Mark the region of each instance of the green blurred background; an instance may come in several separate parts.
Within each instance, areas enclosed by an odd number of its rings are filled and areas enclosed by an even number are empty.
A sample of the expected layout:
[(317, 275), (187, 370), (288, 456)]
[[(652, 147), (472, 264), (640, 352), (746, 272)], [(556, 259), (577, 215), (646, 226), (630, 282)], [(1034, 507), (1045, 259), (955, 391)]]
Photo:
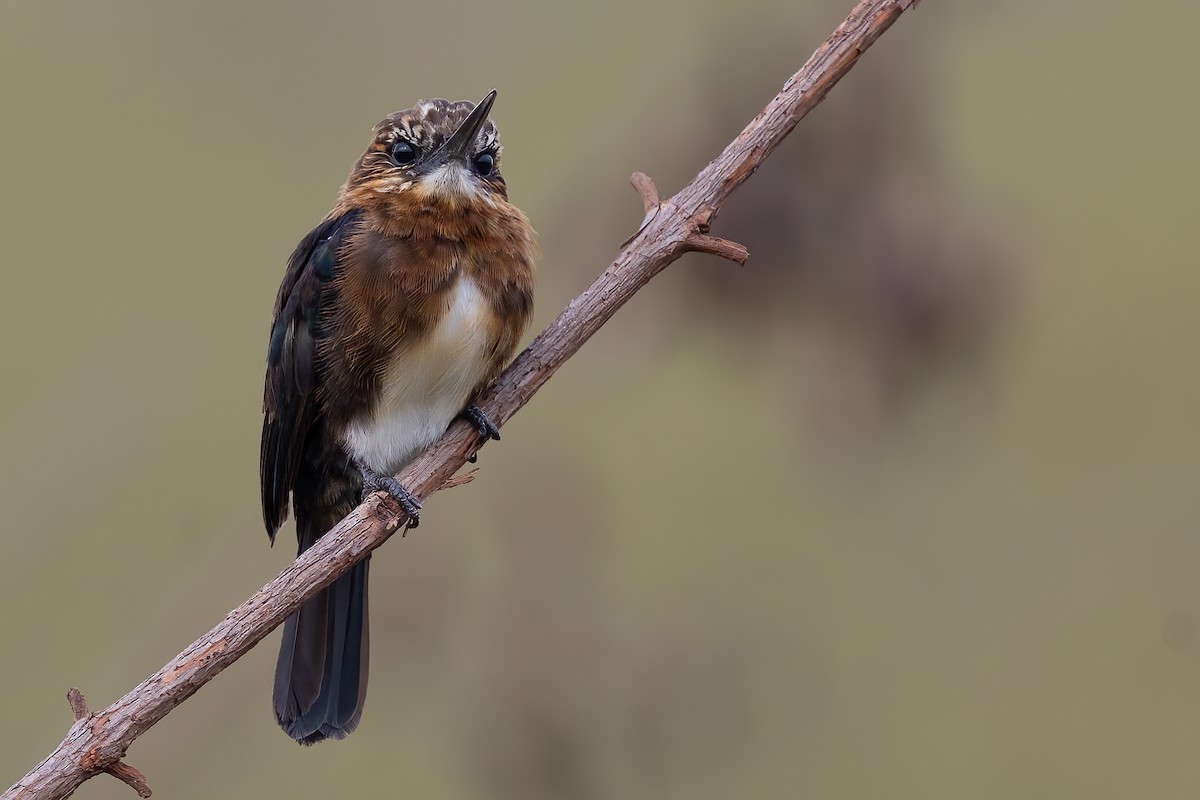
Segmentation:
[[(751, 248), (746, 268), (689, 255), (642, 291), (483, 452), (477, 481), (434, 498), (419, 532), (386, 545), (373, 561), (371, 690), (361, 729), (347, 741), (302, 750), (275, 729), (269, 702), (277, 633), (138, 741), (129, 755), (161, 798), (403, 796), (447, 798), (770, 797), (1193, 797), (1200, 777), (1199, 506), (1194, 226), (1200, 164), (1195, 3), (925, 2), (884, 37), (725, 209), (715, 228)], [(78, 685), (97, 709), (134, 686), (284, 566), (293, 552), (290, 528), (271, 550), (258, 520), (257, 465), (262, 370), (271, 303), (290, 249), (322, 216), (377, 119), (424, 96), (477, 97), (496, 86), (510, 192), (542, 234), (538, 328), (601, 271), (642, 216), (626, 176), (641, 168), (673, 192), (741, 128), (843, 17), (851, 0), (571, 4), (7, 2), (0, 5), (2, 287), (0, 427), (0, 787), (12, 783), (58, 742), (70, 723), (63, 692)], [(127, 799), (130, 789), (100, 777), (77, 796)]]

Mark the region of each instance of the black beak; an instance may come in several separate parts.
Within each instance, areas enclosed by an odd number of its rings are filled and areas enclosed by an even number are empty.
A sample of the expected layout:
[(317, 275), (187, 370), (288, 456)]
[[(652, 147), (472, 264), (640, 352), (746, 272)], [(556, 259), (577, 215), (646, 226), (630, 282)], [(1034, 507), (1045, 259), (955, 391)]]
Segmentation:
[(435, 163), (442, 163), (452, 159), (467, 161), (470, 157), (478, 135), (486, 121), (497, 94), (496, 90), (492, 90), (479, 102), (475, 108), (437, 152)]

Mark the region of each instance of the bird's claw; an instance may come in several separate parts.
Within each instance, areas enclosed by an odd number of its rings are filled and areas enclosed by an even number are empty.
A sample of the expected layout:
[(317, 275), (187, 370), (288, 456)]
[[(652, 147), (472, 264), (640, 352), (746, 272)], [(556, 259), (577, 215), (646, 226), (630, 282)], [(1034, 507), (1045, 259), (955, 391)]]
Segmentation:
[(363, 501), (372, 493), (382, 490), (392, 497), (408, 517), (407, 529), (414, 529), (419, 526), (421, 504), (393, 475), (381, 475), (360, 461), (356, 461), (356, 465), (361, 472), (363, 484), (362, 497)]
[(501, 440), (500, 430), (475, 403), (469, 403), (460, 415), (475, 427), (481, 439)]

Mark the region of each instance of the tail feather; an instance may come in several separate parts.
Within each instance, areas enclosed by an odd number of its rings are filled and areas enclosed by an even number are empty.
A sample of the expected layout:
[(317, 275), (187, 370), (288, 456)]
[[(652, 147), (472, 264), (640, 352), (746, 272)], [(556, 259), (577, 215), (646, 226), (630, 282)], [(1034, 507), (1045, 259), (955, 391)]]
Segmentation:
[(273, 701), (276, 719), (288, 735), (302, 744), (311, 744), (327, 739), (340, 739), (352, 732), (360, 721), (366, 692), (369, 655), (367, 597), (368, 557), (302, 606), (300, 610), (285, 622), (283, 638), (276, 670)]

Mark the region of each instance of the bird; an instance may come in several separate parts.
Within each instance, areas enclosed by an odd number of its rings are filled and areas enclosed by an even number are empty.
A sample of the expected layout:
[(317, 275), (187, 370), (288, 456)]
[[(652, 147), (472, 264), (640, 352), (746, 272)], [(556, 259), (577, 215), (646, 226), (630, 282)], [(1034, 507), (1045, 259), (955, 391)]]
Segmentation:
[[(534, 232), (526, 215), (510, 202), (501, 167), (501, 141), (489, 113), (497, 95), (494, 89), (478, 103), (434, 98), (383, 118), (339, 191), (331, 212), (300, 241), (288, 261), (274, 306), (265, 377), (260, 467), (263, 519), (271, 543), (292, 509), (300, 554), (310, 547), (371, 492), (385, 490), (397, 499), (415, 527), (421, 506), (393, 476), (462, 416), (484, 437), (499, 438), (498, 429), (473, 401), (511, 359), (531, 317), (537, 252)], [(367, 593), (368, 557), (301, 606), (285, 623), (273, 688), (274, 717), (287, 734), (302, 745), (343, 738), (359, 726), (366, 693), (369, 656)]]

